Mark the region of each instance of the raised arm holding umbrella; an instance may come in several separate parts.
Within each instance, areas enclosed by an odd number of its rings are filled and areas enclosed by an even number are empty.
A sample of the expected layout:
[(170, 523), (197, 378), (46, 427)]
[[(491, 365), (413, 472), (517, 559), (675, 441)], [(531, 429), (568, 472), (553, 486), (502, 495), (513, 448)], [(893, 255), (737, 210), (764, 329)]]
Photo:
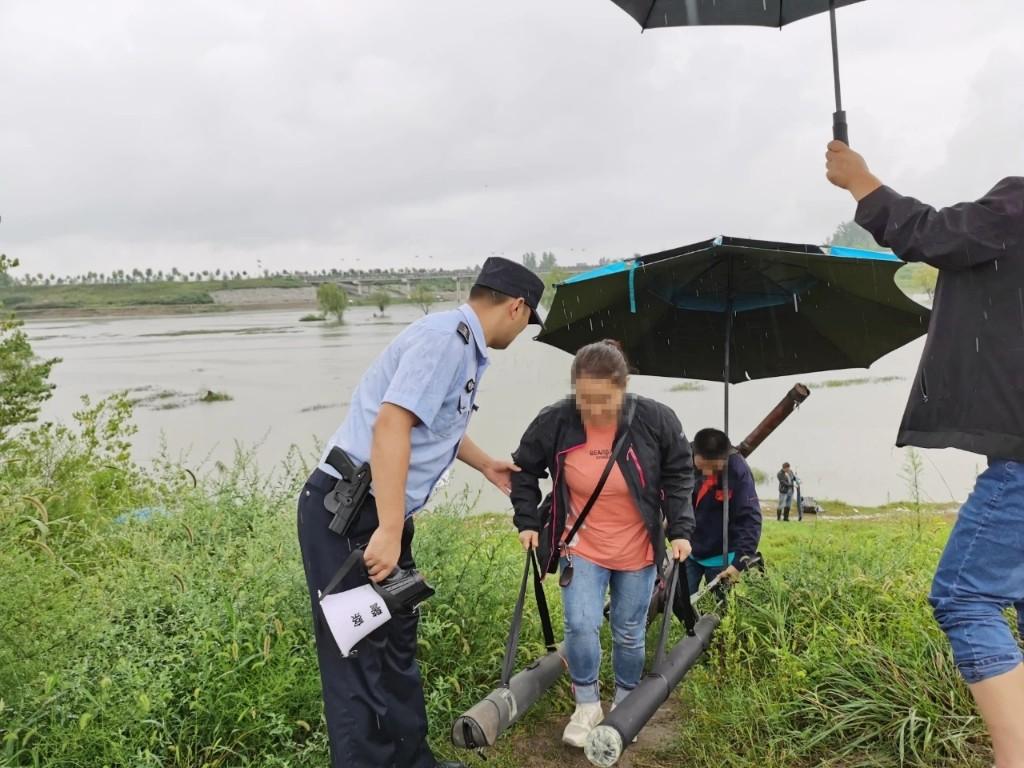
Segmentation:
[(1024, 767), (1024, 669), (1021, 650), (1004, 617), (1005, 608), (1016, 607), (1019, 628), (1024, 636), (1024, 177), (1006, 177), (980, 199), (937, 210), (913, 198), (900, 195), (872, 174), (863, 158), (840, 141), (831, 142), (827, 151), (827, 178), (834, 184), (849, 191), (858, 203), (856, 221), (904, 261), (927, 263), (939, 269), (927, 340), (896, 443), (927, 448), (957, 448), (988, 457), (988, 465), (960, 513), (937, 570), (929, 598), (938, 621), (951, 642), (955, 662), (971, 690), (988, 727), (995, 751), (997, 768)]

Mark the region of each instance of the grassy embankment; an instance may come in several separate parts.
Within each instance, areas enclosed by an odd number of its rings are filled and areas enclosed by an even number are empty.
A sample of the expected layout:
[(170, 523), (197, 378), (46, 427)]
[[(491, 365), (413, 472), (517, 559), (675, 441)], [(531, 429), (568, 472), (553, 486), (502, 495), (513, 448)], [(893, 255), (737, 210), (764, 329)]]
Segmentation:
[[(170, 462), (140, 470), (129, 462), (129, 405), (112, 403), (83, 409), (75, 428), (45, 427), (26, 434), (0, 452), (0, 766), (159, 766), (167, 768), (241, 766), (320, 768), (328, 763), (307, 598), (295, 538), (294, 499), (307, 468), (298, 453), (269, 480), (243, 454), (231, 468), (198, 484)], [(900, 515), (881, 521), (766, 523), (767, 577), (750, 576), (741, 587), (706, 662), (693, 672), (674, 698), (659, 739), (633, 750), (632, 766), (797, 766), (984, 766), (981, 730), (925, 601), (929, 578), (949, 525), (943, 518)], [(446, 735), (452, 720), (494, 685), (522, 561), (506, 516), (466, 516), (463, 504), (423, 517), (417, 533), (417, 560), (439, 591), (422, 612), (421, 655), (434, 744), (441, 755), (454, 756)], [(584, 765), (556, 739), (572, 705), (564, 682), (488, 757), (492, 768)], [(540, 654), (539, 631), (531, 615), (521, 659)]]
[(297, 278), (280, 277), (188, 282), (167, 282), (90, 285), (10, 286), (0, 288), (0, 304), (19, 313), (30, 313), (60, 310), (74, 310), (95, 311), (150, 306), (176, 307), (206, 305), (212, 310), (215, 304), (210, 292), (256, 288), (292, 288), (305, 286), (306, 282)]

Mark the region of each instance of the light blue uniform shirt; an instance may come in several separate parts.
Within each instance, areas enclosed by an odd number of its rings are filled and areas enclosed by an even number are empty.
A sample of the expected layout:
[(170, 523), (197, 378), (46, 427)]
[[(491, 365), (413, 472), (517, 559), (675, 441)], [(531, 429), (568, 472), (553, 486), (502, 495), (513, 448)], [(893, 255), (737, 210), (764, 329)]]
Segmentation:
[[(471, 416), (480, 379), (489, 363), (486, 343), (480, 321), (468, 303), (455, 310), (429, 315), (413, 323), (388, 345), (363, 376), (352, 396), (350, 410), (324, 451), (319, 468), (335, 478), (339, 474), (325, 462), (332, 447), (338, 446), (357, 463), (369, 461), (375, 423), (382, 403), (391, 403), (411, 412), (420, 420), (411, 433), (411, 457), (406, 489), (406, 517), (425, 505), (437, 483), (454, 462)], [(458, 330), (462, 322), (471, 330), (468, 343)]]

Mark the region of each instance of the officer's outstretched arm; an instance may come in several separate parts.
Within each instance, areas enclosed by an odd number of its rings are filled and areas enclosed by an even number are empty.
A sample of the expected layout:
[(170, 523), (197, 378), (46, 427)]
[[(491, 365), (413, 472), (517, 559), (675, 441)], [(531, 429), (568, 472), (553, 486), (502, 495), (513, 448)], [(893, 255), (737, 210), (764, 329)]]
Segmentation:
[(410, 411), (390, 403), (384, 403), (380, 409), (374, 427), (370, 464), (373, 469), (374, 487), (379, 523), (366, 548), (364, 557), (371, 579), (376, 582), (383, 581), (397, 566), (400, 554), (402, 532), (405, 516), (405, 495), (411, 452), (411, 433), (418, 420)]

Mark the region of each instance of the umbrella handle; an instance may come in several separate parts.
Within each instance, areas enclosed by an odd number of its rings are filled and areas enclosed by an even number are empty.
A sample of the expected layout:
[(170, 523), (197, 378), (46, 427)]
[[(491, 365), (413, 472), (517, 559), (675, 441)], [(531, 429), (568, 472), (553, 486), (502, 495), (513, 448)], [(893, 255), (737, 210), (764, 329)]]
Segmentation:
[(848, 127), (846, 119), (846, 113), (844, 109), (833, 114), (833, 138), (849, 146)]

